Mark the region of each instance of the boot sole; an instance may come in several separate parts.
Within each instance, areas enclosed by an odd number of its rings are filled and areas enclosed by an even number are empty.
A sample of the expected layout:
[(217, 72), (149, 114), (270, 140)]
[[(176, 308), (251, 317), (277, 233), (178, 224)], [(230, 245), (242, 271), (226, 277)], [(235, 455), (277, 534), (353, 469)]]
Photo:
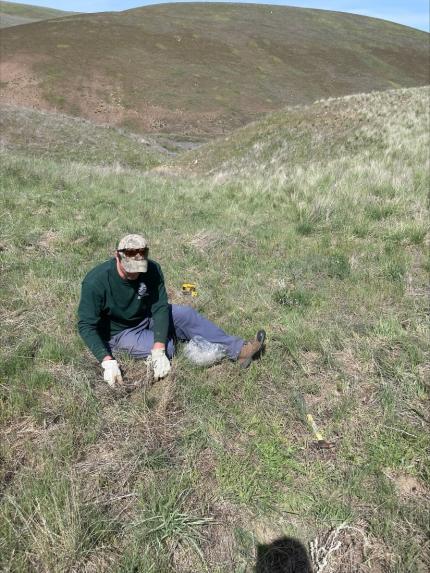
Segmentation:
[(259, 346), (252, 355), (244, 360), (244, 361), (240, 363), (240, 367), (246, 369), (244, 368), (248, 368), (252, 361), (254, 357), (260, 353), (263, 347), (266, 337), (266, 333), (264, 329), (262, 329), (257, 332), (256, 338), (259, 343), (260, 343)]

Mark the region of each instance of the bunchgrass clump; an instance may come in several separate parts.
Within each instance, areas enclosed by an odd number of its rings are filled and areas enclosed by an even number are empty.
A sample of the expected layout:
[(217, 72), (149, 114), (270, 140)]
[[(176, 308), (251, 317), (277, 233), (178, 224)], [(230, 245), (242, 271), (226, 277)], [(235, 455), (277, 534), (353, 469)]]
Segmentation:
[(290, 289), (280, 289), (274, 293), (274, 300), (280, 305), (288, 309), (301, 308), (305, 308), (311, 305), (312, 301), (312, 294), (308, 291), (296, 289)]

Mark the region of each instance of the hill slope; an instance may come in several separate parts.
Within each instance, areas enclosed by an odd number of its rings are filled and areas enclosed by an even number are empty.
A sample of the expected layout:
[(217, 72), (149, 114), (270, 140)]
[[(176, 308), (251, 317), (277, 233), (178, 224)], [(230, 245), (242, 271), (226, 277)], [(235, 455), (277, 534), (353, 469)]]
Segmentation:
[(346, 153), (351, 156), (364, 153), (367, 140), (371, 149), (375, 144), (384, 145), (384, 138), (396, 114), (403, 114), (409, 108), (425, 122), (430, 99), (429, 87), (395, 90), (368, 94), (356, 94), (340, 98), (318, 101), (308, 106), (290, 107), (268, 115), (264, 119), (252, 123), (226, 136), (180, 156), (168, 168), (182, 170), (233, 178), (250, 178), (267, 174), (272, 178), (278, 173), (287, 171), (293, 167), (303, 169), (318, 162), (331, 162)]
[(70, 117), (62, 114), (4, 105), (0, 105), (0, 143), (1, 149), (39, 157), (47, 157), (60, 160), (75, 161), (87, 164), (112, 165), (145, 169), (161, 163), (165, 159), (166, 153), (179, 151), (187, 142), (164, 141), (163, 137), (159, 143), (152, 137), (140, 136), (118, 128), (106, 126), (97, 126), (86, 120)]
[(60, 20), (41, 22), (4, 31), (2, 66), (3, 102), (48, 109), (57, 109), (100, 122), (128, 126), (140, 131), (179, 131), (191, 133), (220, 133), (247, 122), (258, 115), (287, 105), (308, 103), (320, 98), (395, 87), (423, 85), (429, 82), (427, 63), (427, 33), (388, 22), (354, 15), (324, 11), (274, 6), (234, 4), (163, 4), (118, 13), (86, 14)]
[(33, 22), (66, 16), (73, 14), (73, 12), (69, 12), (53, 9), (24, 4), (20, 4), (4, 1), (2, 1), (0, 5), (0, 28), (10, 27)]

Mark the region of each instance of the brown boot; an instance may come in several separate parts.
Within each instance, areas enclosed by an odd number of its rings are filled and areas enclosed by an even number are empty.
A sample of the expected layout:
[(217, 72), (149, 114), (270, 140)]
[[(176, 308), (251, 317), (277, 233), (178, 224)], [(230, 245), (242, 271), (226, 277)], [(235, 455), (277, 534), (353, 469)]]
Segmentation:
[(266, 332), (263, 330), (259, 330), (254, 340), (249, 341), (244, 344), (238, 356), (238, 360), (239, 364), (242, 368), (247, 368), (250, 364), (253, 358), (254, 358), (261, 352), (266, 336)]

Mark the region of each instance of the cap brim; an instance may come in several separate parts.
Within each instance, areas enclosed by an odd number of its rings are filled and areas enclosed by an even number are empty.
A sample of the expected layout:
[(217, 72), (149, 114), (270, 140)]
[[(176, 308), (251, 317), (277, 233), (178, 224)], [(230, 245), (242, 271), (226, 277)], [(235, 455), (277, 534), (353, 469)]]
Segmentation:
[(132, 258), (123, 257), (121, 262), (126, 272), (135, 273), (137, 272), (142, 273), (146, 273), (148, 268), (148, 260), (136, 260)]

